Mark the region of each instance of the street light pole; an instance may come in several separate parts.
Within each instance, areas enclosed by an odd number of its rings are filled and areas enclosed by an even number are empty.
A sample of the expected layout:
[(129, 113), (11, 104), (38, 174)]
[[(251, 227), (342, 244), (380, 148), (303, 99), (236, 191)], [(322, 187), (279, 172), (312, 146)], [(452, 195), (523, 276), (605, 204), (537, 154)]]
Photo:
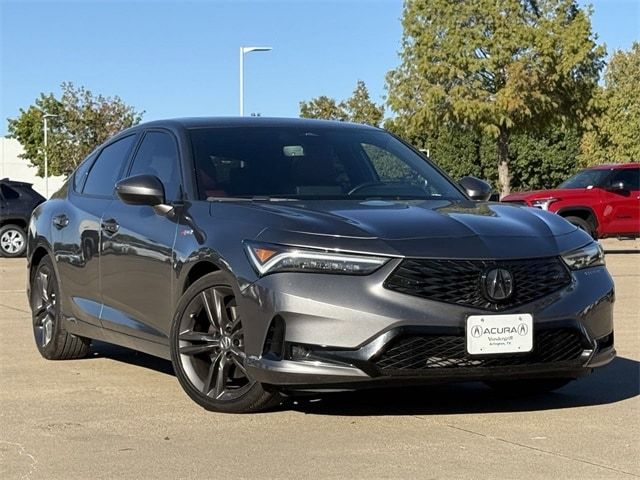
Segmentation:
[(47, 154), (48, 146), (48, 126), (47, 122), (48, 118), (58, 117), (58, 115), (50, 114), (44, 114), (43, 117), (44, 142), (44, 166), (45, 188), (45, 196), (48, 200), (49, 196), (48, 179), (48, 152)]
[(272, 50), (272, 47), (240, 47), (240, 59), (239, 63), (240, 73), (239, 78), (240, 82), (239, 89), (240, 116), (244, 116), (244, 54), (249, 53), (255, 51), (268, 51)]

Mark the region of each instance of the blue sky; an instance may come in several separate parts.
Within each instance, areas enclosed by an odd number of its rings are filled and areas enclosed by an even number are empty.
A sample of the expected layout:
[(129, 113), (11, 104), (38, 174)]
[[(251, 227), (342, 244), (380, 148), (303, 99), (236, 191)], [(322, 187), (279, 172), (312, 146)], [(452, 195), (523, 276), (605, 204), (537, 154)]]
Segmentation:
[[(299, 101), (323, 94), (338, 98), (349, 97), (358, 79), (365, 80), (375, 100), (383, 100), (385, 73), (397, 65), (401, 36), (402, 0), (192, 1), (58, 1), (0, 0), (0, 134), (6, 133), (6, 117), (16, 117), (19, 108), (30, 105), (40, 92), (59, 92), (60, 83), (68, 80), (105, 95), (117, 95), (146, 113), (144, 119), (200, 115), (236, 115), (238, 111), (238, 50), (240, 45), (270, 45), (273, 52), (248, 54), (245, 58), (245, 113), (257, 112), (270, 116), (297, 116)], [(608, 50), (629, 48), (633, 40), (640, 40), (640, 0), (594, 0), (593, 26), (601, 41), (607, 44)]]

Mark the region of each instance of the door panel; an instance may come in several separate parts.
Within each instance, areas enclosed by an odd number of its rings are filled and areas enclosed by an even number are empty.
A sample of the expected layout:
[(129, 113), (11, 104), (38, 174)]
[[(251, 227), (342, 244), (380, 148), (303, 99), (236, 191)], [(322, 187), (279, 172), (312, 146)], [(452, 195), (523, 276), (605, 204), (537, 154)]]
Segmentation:
[[(116, 198), (104, 216), (102, 224), (101, 271), (102, 295), (104, 306), (101, 318), (105, 327), (141, 338), (166, 343), (173, 314), (173, 249), (176, 236), (177, 224), (171, 215), (158, 215), (151, 206), (129, 205)], [(145, 133), (126, 176), (143, 175), (154, 175), (162, 182), (165, 192), (165, 203), (170, 204), (181, 197), (181, 180), (179, 156), (175, 137), (163, 130), (151, 129)]]
[(53, 200), (51, 226), (54, 256), (57, 263), (62, 292), (62, 310), (64, 314), (97, 326), (102, 325), (99, 319), (102, 306), (99, 259), (101, 236), (101, 226), (103, 215), (112, 202), (115, 183), (127, 162), (137, 137), (133, 134), (114, 141), (85, 159), (73, 176), (68, 185), (69, 190), (67, 201)]
[(604, 192), (604, 215), (607, 220), (606, 232), (613, 234), (636, 234), (640, 233), (640, 184), (640, 172), (638, 169), (628, 168), (616, 171), (609, 180), (609, 184), (614, 184), (622, 181), (628, 188), (621, 191), (614, 191), (608, 190)]
[(54, 218), (64, 216), (66, 220), (66, 225), (62, 227), (52, 224), (51, 229), (52, 234), (54, 255), (62, 285), (63, 313), (78, 319), (97, 326), (101, 325), (99, 318), (101, 306), (99, 266), (100, 226), (102, 215), (112, 201), (111, 199), (97, 198), (84, 198), (71, 194), (68, 202), (61, 203), (64, 207), (54, 213)]
[(176, 234), (177, 224), (165, 217), (155, 213), (151, 207), (127, 205), (116, 199), (105, 214), (102, 233), (101, 268), (102, 297), (104, 304), (102, 319), (104, 327), (139, 337), (157, 341), (168, 335), (173, 312), (172, 280), (173, 248)]

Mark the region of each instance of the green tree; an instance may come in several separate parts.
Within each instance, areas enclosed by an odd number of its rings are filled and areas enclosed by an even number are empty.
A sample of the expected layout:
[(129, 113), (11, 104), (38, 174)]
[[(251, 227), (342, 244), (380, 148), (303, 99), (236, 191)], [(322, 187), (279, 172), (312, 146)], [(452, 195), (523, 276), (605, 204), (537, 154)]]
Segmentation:
[(596, 104), (601, 108), (601, 115), (595, 119), (591, 129), (583, 136), (581, 160), (586, 164), (639, 161), (640, 157), (640, 43), (634, 42), (629, 51), (615, 51), (607, 66), (604, 77), (604, 87), (600, 90), (596, 99)]
[(347, 117), (349, 121), (374, 126), (380, 126), (384, 116), (384, 106), (378, 105), (371, 100), (369, 93), (364, 81), (358, 80), (356, 88), (351, 97), (341, 103), (341, 105), (347, 113)]
[(305, 118), (309, 118), (331, 120), (346, 121), (348, 117), (347, 114), (342, 105), (337, 103), (335, 99), (323, 95), (315, 98), (309, 101), (300, 101), (300, 117)]
[(409, 132), (434, 132), (442, 125), (473, 130), (493, 138), (496, 146), (498, 180), (503, 196), (511, 191), (510, 148), (514, 134), (521, 132), (543, 132), (551, 125), (576, 123), (588, 116), (590, 103), (603, 64), (604, 48), (596, 45), (591, 29), (589, 11), (579, 8), (576, 0), (406, 0), (403, 14), (403, 45), (401, 53), (401, 65), (387, 75), (388, 103)]
[[(519, 132), (512, 135), (510, 146), (510, 167), (513, 176), (511, 186), (513, 190), (529, 190), (553, 188), (577, 170), (580, 166), (576, 159), (580, 150), (580, 131), (576, 128), (564, 128), (554, 125), (541, 132)], [(498, 191), (499, 185), (495, 162), (497, 147), (495, 140), (489, 135), (480, 131), (458, 127), (441, 125), (429, 134), (408, 136), (396, 119), (385, 121), (385, 127), (404, 138), (417, 147), (429, 152), (429, 157), (454, 179), (457, 180), (466, 175), (472, 175), (489, 181)]]
[(38, 168), (38, 175), (44, 175), (44, 149), (43, 114), (57, 115), (48, 119), (48, 152), (49, 174), (54, 175), (66, 175), (72, 172), (81, 160), (87, 156), (94, 148), (116, 133), (140, 122), (143, 112), (138, 112), (132, 107), (126, 104), (118, 97), (106, 97), (94, 94), (83, 87), (76, 88), (72, 83), (66, 82), (61, 85), (62, 94), (59, 99), (52, 93), (46, 94), (42, 93), (28, 109), (21, 109), (18, 118), (8, 119), (8, 130), (11, 138), (16, 138), (24, 148), (22, 156)]
[(511, 154), (511, 163), (514, 173), (512, 185), (514, 190), (533, 190), (555, 188), (580, 168), (580, 164), (577, 160), (580, 152), (581, 133), (578, 128), (561, 128), (557, 126), (551, 126), (544, 131), (533, 133), (520, 133), (514, 134), (510, 148)]
[(300, 102), (300, 116), (304, 118), (311, 118), (331, 120), (347, 121), (375, 126), (379, 126), (382, 122), (384, 114), (384, 106), (379, 105), (372, 101), (366, 85), (363, 81), (359, 80), (351, 97), (338, 103), (335, 99), (325, 96), (320, 96), (308, 101), (304, 101)]

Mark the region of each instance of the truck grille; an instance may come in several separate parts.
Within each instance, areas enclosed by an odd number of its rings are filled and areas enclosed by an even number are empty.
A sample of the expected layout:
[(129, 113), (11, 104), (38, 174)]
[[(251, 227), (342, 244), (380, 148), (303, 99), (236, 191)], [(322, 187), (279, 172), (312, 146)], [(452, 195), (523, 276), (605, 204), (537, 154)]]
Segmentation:
[(586, 346), (583, 342), (583, 337), (578, 330), (571, 328), (558, 328), (536, 332), (534, 339), (534, 349), (526, 354), (504, 354), (499, 356), (483, 357), (469, 355), (466, 350), (466, 340), (464, 336), (441, 335), (405, 335), (393, 340), (378, 358), (373, 361), (384, 375), (404, 374), (436, 369), (503, 367), (570, 362), (578, 360)]
[[(571, 278), (564, 264), (557, 258), (544, 258), (542, 259), (508, 260), (459, 260), (437, 259), (405, 259), (387, 278), (384, 285), (387, 289), (410, 295), (447, 303), (493, 311), (501, 311), (517, 307), (542, 298), (557, 291), (570, 284)], [(495, 302), (484, 296), (481, 283), (483, 273), (498, 267), (508, 270), (513, 278), (513, 294), (504, 301)]]

